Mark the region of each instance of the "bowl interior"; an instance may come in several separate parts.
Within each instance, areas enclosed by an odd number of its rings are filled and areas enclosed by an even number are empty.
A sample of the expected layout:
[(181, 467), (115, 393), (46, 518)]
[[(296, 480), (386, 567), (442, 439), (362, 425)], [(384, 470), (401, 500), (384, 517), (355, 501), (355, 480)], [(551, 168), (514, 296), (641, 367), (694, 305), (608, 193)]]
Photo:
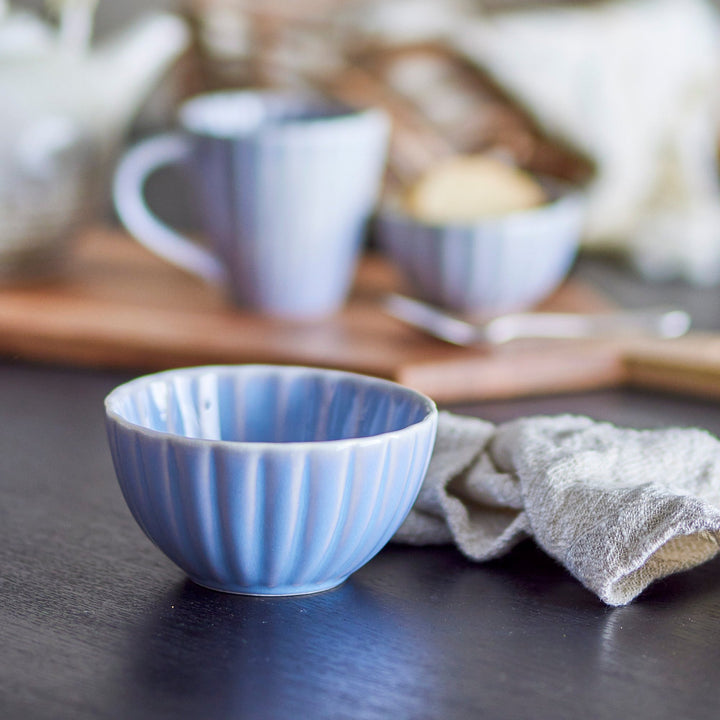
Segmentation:
[(277, 443), (329, 441), (368, 437), (399, 430), (419, 422), (435, 410), (432, 402), (420, 394), (389, 382), (343, 372), (264, 366), (197, 368), (162, 373), (138, 379), (120, 387), (107, 397), (107, 409), (128, 423), (154, 431), (190, 438), (219, 441)]
[(535, 176), (545, 193), (546, 201), (537, 206), (495, 215), (482, 216), (474, 220), (463, 220), (442, 222), (422, 219), (408, 212), (401, 195), (391, 193), (382, 198), (378, 211), (377, 216), (398, 223), (426, 228), (449, 229), (476, 229), (486, 227), (498, 227), (506, 223), (524, 219), (530, 222), (535, 222), (559, 206), (567, 205), (572, 206), (581, 204), (584, 199), (583, 188), (548, 176)]

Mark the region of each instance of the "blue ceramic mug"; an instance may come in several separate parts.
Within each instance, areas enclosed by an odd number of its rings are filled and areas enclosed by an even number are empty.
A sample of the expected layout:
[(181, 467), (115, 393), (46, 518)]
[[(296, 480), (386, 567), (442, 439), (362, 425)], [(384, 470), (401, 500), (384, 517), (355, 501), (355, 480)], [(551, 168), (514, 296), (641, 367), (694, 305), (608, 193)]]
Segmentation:
[[(367, 221), (376, 203), (387, 153), (389, 122), (386, 115), (378, 109), (358, 110), (306, 95), (259, 91), (232, 91), (199, 96), (184, 103), (179, 112), (181, 131), (146, 140), (129, 151), (119, 163), (114, 182), (114, 201), (121, 221), (136, 239), (157, 255), (213, 283), (223, 284), (236, 304), (278, 317), (310, 318), (333, 313), (344, 303), (350, 288)], [(143, 193), (144, 183), (151, 173), (168, 163), (186, 166), (210, 247), (204, 247), (165, 225), (147, 208)]]

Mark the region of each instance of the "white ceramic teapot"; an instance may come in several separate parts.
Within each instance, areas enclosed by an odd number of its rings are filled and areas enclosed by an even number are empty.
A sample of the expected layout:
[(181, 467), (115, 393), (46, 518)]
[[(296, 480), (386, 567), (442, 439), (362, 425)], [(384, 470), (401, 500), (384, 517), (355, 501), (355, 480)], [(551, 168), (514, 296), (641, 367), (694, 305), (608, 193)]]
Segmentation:
[(108, 174), (129, 124), (159, 77), (189, 44), (189, 33), (183, 20), (171, 14), (153, 14), (142, 19), (119, 35), (91, 48), (89, 41), (93, 3), (70, 0), (57, 31), (28, 13), (10, 12), (0, 0), (0, 278), (14, 278), (56, 272), (65, 253), (66, 243), (78, 226), (87, 221), (106, 191)]

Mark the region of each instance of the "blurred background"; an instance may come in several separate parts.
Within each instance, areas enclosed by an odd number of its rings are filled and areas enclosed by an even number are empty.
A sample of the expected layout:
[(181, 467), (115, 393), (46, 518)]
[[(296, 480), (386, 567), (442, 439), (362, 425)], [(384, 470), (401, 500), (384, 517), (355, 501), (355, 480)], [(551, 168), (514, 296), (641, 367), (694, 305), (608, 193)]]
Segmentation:
[[(303, 87), (360, 105), (381, 105), (393, 115), (394, 131), (386, 184), (387, 192), (403, 188), (445, 157), (486, 151), (535, 175), (551, 176), (584, 188), (590, 200), (583, 242), (584, 250), (618, 257), (646, 279), (708, 285), (720, 283), (720, 192), (717, 163), (720, 73), (720, 32), (715, 4), (704, 0), (616, 0), (608, 2), (515, 2), (511, 0), (155, 0), (1, 0), (0, 5), (0, 221), (0, 256), (6, 276), (39, 262), (51, 263), (46, 250), (58, 234), (71, 235), (81, 223), (108, 213), (107, 176), (129, 138), (172, 126), (176, 105), (185, 97), (209, 90), (232, 87)], [(136, 25), (159, 11), (179, 17), (187, 37), (177, 24)], [(26, 149), (22, 167), (8, 157), (20, 146)], [(124, 56), (119, 33), (127, 34)]]

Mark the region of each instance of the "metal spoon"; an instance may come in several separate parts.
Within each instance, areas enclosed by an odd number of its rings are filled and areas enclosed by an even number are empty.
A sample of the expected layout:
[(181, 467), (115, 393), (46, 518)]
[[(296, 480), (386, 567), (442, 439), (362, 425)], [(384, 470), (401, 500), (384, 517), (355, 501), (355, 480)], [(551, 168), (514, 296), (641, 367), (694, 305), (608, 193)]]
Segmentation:
[(461, 346), (476, 345), (495, 345), (521, 338), (586, 338), (632, 336), (646, 336), (662, 338), (674, 338), (684, 335), (691, 326), (691, 316), (683, 310), (662, 308), (591, 314), (534, 312), (502, 315), (481, 323), (467, 321), (429, 304), (398, 294), (391, 294), (385, 299), (384, 308), (386, 312), (396, 318), (450, 343)]

